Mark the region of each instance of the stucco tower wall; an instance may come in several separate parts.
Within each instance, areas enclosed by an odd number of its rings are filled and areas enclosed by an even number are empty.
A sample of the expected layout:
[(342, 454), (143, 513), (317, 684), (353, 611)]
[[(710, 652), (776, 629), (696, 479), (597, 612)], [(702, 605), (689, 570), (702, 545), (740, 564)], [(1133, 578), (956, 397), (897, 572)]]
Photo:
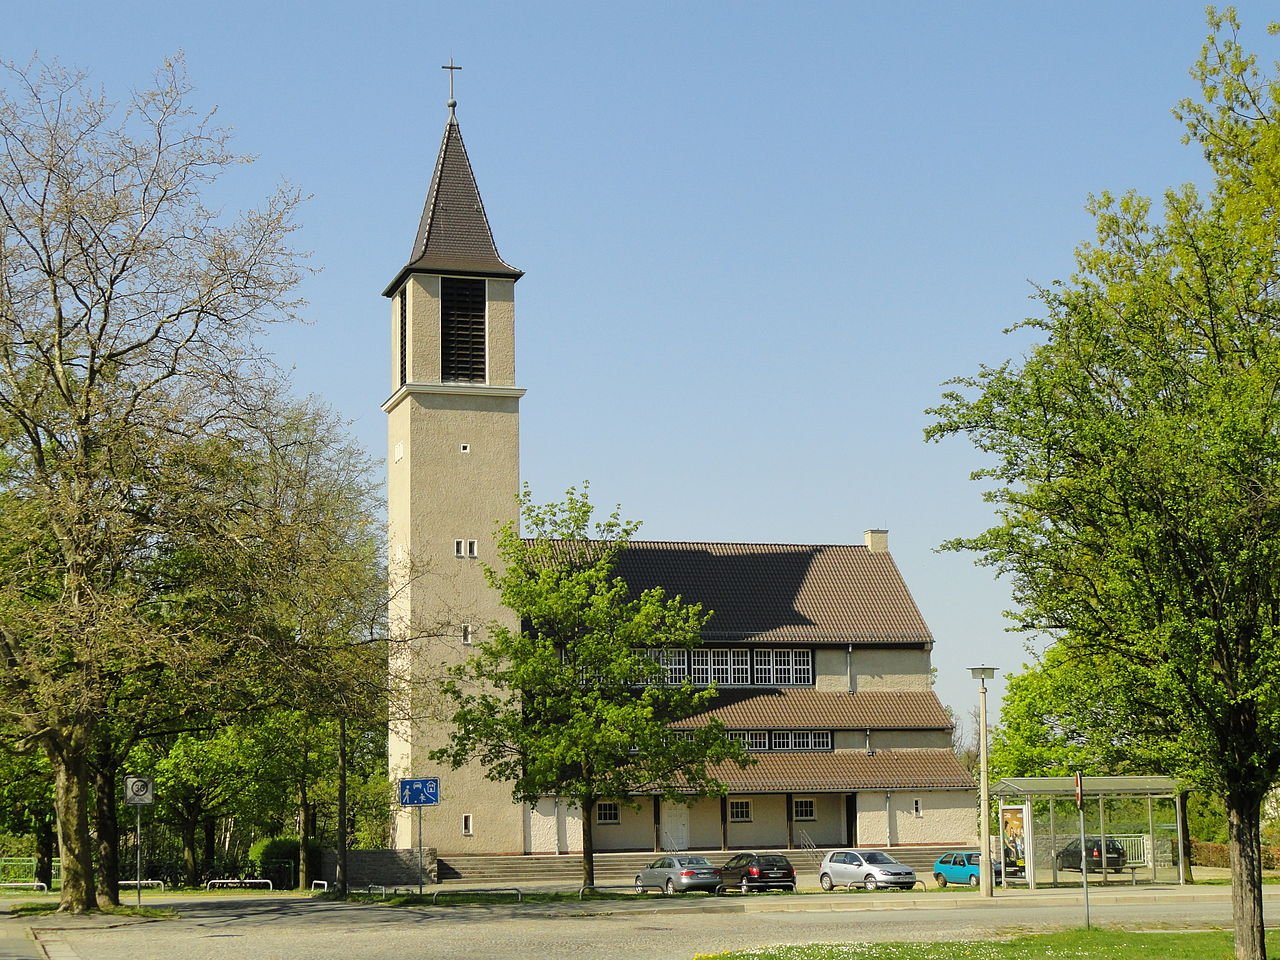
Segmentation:
[[(424, 813), (425, 842), (443, 853), (521, 853), (525, 847), (523, 810), (511, 800), (510, 784), (487, 781), (482, 767), (473, 764), (456, 771), (428, 760), (428, 752), (447, 743), (452, 730), (432, 690), (434, 680), (473, 651), (463, 643), (463, 624), (470, 625), (473, 641), (481, 640), (494, 621), (515, 628), (515, 619), (484, 580), (483, 564), (497, 565), (494, 534), (499, 523), (517, 519), (516, 499), (519, 482), (519, 393), (514, 387), (514, 317), (512, 281), (486, 280), (487, 383), (441, 384), (439, 276), (411, 275), (406, 282), (408, 329), (407, 386), (393, 381), (393, 395), (388, 404), (388, 513), (392, 595), (390, 607), (393, 635), (408, 639), (412, 662), (412, 721), (392, 724), (389, 761), (391, 777), (440, 777), (442, 802)], [(396, 817), (395, 846), (416, 846), (416, 816), (401, 810)], [(393, 343), (399, 343), (399, 301), (392, 296)], [(464, 832), (464, 817), (469, 815), (470, 834)]]

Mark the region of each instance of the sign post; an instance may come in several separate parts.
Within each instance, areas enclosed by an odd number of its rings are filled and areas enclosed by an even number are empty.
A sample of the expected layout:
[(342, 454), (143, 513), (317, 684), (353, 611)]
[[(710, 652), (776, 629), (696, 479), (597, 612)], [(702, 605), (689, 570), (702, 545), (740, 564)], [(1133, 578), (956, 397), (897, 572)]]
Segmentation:
[(127, 776), (124, 781), (125, 804), (135, 806), (137, 816), (136, 823), (136, 849), (135, 868), (136, 902), (139, 909), (141, 908), (141, 873), (142, 851), (141, 841), (142, 807), (152, 805), (155, 798), (153, 778)]
[(1075, 781), (1075, 798), (1079, 819), (1081, 867), (1085, 922), (1086, 929), (1090, 929), (1089, 886), (1087, 876), (1088, 861), (1086, 848), (1083, 777), (1078, 770), (1074, 775)]
[(424, 872), (423, 857), (423, 808), (440, 804), (440, 780), (434, 778), (402, 778), (399, 782), (399, 801), (402, 806), (412, 806), (417, 808), (417, 843), (418, 853), (419, 895), (423, 893)]

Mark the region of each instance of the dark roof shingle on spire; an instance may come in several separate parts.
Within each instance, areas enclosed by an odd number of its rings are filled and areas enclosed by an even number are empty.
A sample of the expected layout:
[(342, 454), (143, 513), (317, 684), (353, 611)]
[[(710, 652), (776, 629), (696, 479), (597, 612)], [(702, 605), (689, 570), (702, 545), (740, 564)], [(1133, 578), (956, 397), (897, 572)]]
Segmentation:
[(406, 273), (422, 272), (504, 277), (518, 279), (523, 272), (504, 261), (498, 253), (456, 118), (451, 115), (447, 123), (409, 261), (383, 294), (389, 296), (398, 289)]

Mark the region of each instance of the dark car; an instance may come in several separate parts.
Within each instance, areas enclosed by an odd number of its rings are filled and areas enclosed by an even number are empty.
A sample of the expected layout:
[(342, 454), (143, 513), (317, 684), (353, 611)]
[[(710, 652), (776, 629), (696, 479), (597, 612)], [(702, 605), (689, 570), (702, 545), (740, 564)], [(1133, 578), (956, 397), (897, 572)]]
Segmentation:
[[(1081, 870), (1081, 840), (1073, 839), (1062, 848), (1055, 856), (1057, 870)], [(1121, 843), (1117, 840), (1108, 837), (1105, 842), (1106, 855), (1104, 867), (1108, 870), (1116, 870), (1125, 868), (1127, 864), (1127, 856)], [(1088, 872), (1098, 872), (1104, 868), (1102, 849), (1102, 838), (1088, 835), (1085, 839), (1086, 861)]]
[(713, 891), (721, 884), (721, 873), (705, 857), (686, 855), (667, 855), (652, 862), (640, 870), (635, 879), (636, 893), (643, 893), (646, 888), (659, 887), (669, 894), (697, 889)]
[(733, 856), (721, 869), (721, 882), (727, 887), (736, 885), (745, 893), (753, 889), (784, 888), (796, 889), (796, 876), (794, 867), (786, 857), (781, 855), (744, 852)]

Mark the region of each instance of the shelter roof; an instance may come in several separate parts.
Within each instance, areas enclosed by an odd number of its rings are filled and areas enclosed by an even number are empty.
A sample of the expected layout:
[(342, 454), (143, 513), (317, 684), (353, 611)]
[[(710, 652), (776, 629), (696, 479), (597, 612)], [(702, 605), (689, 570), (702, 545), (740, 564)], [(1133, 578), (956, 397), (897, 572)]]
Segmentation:
[[(1121, 795), (1164, 796), (1175, 794), (1180, 790), (1178, 781), (1166, 776), (1151, 775), (1147, 776), (1087, 776), (1083, 778), (1083, 793), (1089, 796), (1117, 796)], [(1050, 777), (1005, 778), (999, 781), (992, 790), (993, 795), (1005, 797), (1030, 796), (1075, 796), (1075, 777)]]

